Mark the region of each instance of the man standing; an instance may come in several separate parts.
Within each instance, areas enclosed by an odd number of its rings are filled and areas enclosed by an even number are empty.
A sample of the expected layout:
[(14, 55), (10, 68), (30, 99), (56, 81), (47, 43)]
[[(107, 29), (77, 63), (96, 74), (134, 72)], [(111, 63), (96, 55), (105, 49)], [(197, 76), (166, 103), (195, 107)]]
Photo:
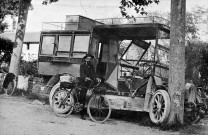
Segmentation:
[(94, 57), (94, 56), (90, 54), (86, 54), (83, 58), (83, 62), (80, 66), (80, 71), (81, 83), (82, 89), (80, 93), (80, 103), (83, 104), (83, 109), (80, 111), (81, 119), (85, 120), (84, 113), (85, 115), (84, 108), (86, 100), (86, 96), (87, 90), (92, 81), (96, 80), (96, 81), (100, 82), (101, 81), (100, 78), (97, 78), (94, 67), (91, 62), (91, 61)]

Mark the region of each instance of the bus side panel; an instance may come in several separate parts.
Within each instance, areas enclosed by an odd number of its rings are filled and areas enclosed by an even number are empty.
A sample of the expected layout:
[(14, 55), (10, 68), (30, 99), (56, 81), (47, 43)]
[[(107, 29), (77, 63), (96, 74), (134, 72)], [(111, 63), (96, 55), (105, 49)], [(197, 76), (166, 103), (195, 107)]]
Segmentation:
[(76, 64), (64, 63), (59, 62), (59, 63), (43, 62), (39, 62), (39, 65), (38, 70), (39, 74), (46, 75), (53, 75), (63, 73), (69, 73), (77, 77), (78, 76), (80, 76), (79, 72), (80, 68), (80, 64)]

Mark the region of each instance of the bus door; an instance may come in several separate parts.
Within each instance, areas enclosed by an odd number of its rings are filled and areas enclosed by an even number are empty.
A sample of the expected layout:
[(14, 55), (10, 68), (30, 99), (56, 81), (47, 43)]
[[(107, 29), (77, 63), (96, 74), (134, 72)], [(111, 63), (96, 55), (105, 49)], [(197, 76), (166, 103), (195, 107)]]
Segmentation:
[(112, 40), (110, 40), (108, 46), (108, 54), (107, 52), (108, 59), (107, 63), (106, 76), (106, 82), (110, 84), (112, 86), (117, 89), (118, 87), (118, 63), (117, 65), (118, 61), (118, 48), (119, 46), (118, 41)]
[(98, 45), (100, 46), (99, 53), (99, 61), (97, 67), (97, 72), (100, 77), (105, 78), (105, 81), (109, 84), (114, 88), (117, 89), (118, 81), (117, 83), (118, 66), (117, 68), (118, 52), (118, 41), (113, 40), (109, 40), (104, 42), (103, 42)]

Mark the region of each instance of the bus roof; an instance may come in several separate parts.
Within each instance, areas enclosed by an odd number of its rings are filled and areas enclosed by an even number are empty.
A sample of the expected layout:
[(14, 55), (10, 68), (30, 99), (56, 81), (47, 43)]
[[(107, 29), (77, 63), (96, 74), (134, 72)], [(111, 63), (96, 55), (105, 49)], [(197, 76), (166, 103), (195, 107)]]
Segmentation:
[(93, 28), (93, 30), (96, 34), (101, 35), (105, 37), (109, 37), (113, 38), (124, 39), (130, 40), (137, 39), (145, 40), (156, 39), (156, 35), (157, 29), (163, 30), (164, 31), (168, 33), (170, 33), (170, 31), (169, 27), (163, 24), (157, 23), (143, 23), (139, 24), (128, 24), (110, 25), (98, 25)]
[[(110, 24), (97, 25), (92, 28), (93, 32), (94, 32), (99, 35), (103, 38), (107, 38), (123, 40), (135, 40), (133, 39), (147, 40), (156, 39), (157, 31), (159, 29), (164, 31), (168, 33), (170, 33), (170, 29), (169, 26), (163, 24), (157, 23), (140, 23), (138, 24), (118, 24), (108, 25)], [(73, 34), (89, 34), (90, 32), (90, 30), (50, 30), (48, 31), (42, 31), (41, 34)]]
[(88, 30), (48, 30), (46, 31), (41, 31), (41, 34), (73, 34), (71, 33), (78, 34), (88, 34), (91, 32)]

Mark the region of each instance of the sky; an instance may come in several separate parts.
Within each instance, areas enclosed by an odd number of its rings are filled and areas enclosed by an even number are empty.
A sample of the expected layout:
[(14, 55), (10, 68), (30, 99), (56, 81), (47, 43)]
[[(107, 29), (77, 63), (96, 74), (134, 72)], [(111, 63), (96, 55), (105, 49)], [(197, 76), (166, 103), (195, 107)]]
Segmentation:
[[(122, 17), (119, 9), (120, 3), (121, 0), (59, 0), (59, 2), (51, 4), (46, 6), (41, 4), (43, 0), (32, 0), (33, 10), (30, 10), (28, 14), (27, 24), (26, 28), (26, 32), (42, 31), (42, 23), (45, 22), (65, 22), (65, 16), (68, 15), (80, 15), (85, 16), (92, 19), (113, 18), (117, 18)], [(152, 4), (146, 8), (147, 11), (168, 12), (170, 12), (170, 4), (171, 0), (160, 0), (160, 4)], [(186, 8), (188, 12), (196, 6), (200, 6), (206, 8), (208, 8), (208, 0), (186, 0)], [(36, 46), (27, 51), (26, 46), (23, 46), (23, 51), (26, 55), (31, 54), (35, 54), (36, 57), (38, 52), (38, 47)], [(7, 22), (11, 24), (11, 19), (7, 18)], [(135, 15), (133, 10), (130, 14)]]
[[(59, 0), (59, 2), (51, 4), (46, 6), (41, 4), (43, 0), (32, 0), (33, 10), (30, 10), (28, 16), (26, 31), (41, 31), (42, 29), (42, 23), (45, 22), (65, 22), (65, 16), (68, 15), (80, 15), (85, 16), (89, 18), (96, 19), (107, 18), (122, 17), (119, 9), (120, 3), (121, 0)], [(166, 12), (170, 12), (170, 4), (171, 0), (160, 0), (160, 4), (151, 4), (153, 5), (146, 7), (147, 11), (155, 11)], [(187, 11), (188, 11), (195, 7), (196, 5), (208, 8), (208, 0), (186, 0), (186, 5)]]

